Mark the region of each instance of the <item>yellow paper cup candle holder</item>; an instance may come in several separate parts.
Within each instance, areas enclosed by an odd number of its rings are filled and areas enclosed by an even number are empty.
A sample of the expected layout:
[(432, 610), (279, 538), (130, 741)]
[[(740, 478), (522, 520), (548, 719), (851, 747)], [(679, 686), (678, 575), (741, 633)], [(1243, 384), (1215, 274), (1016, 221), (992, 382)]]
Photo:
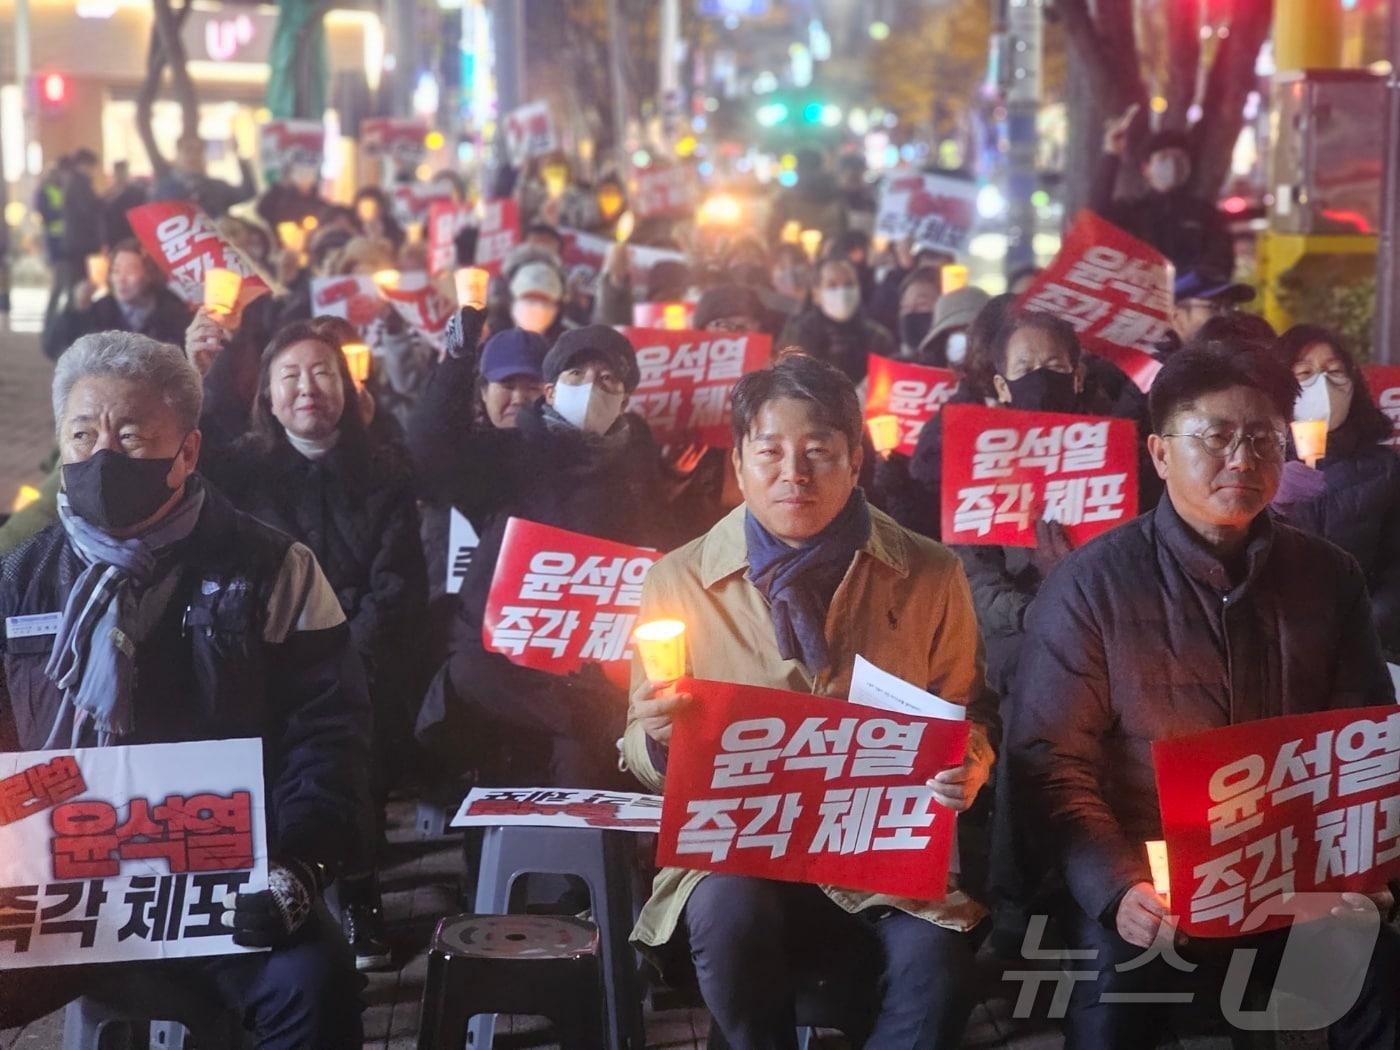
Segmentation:
[(371, 278), (376, 287), (382, 290), (392, 290), (398, 287), (400, 279), (400, 272), (395, 269), (385, 269), (374, 272)]
[(238, 301), (243, 279), (239, 273), (227, 269), (213, 268), (206, 271), (204, 281), (204, 305), (211, 313), (224, 316), (232, 314)]
[(969, 271), (967, 266), (959, 264), (949, 264), (942, 267), (941, 272), (941, 294), (946, 295), (963, 288), (969, 284)]
[(357, 388), (363, 388), (368, 379), (371, 365), (371, 357), (369, 347), (363, 343), (347, 343), (342, 348), (351, 377)]
[(1319, 460), (1325, 456), (1328, 432), (1328, 420), (1324, 419), (1296, 421), (1290, 425), (1298, 457), (1310, 467), (1314, 467)]
[(454, 283), (459, 306), (464, 307), (484, 308), (486, 304), (490, 277), (489, 273), (481, 267), (462, 267), (454, 271)]
[(277, 233), (285, 249), (299, 256), (303, 254), (305, 250), (307, 231), (298, 223), (287, 221), (277, 223)]
[(647, 678), (653, 685), (666, 685), (684, 676), (686, 660), (685, 624), (678, 620), (657, 620), (643, 623), (637, 626), (633, 634)]
[(815, 261), (822, 242), (823, 236), (821, 231), (816, 229), (803, 229), (800, 234), (800, 244), (810, 260)]
[(1166, 842), (1162, 840), (1152, 840), (1145, 843), (1154, 890), (1165, 899), (1170, 899), (1170, 875)]
[(900, 423), (897, 416), (890, 414), (886, 414), (872, 417), (865, 422), (875, 451), (882, 456), (887, 456), (899, 447), (900, 441)]

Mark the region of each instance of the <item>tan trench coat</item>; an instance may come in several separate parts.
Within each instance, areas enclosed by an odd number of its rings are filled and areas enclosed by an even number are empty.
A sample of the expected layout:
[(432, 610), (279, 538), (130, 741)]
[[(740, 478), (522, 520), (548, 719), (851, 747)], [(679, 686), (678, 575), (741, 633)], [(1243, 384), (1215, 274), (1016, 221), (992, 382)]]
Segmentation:
[[(748, 579), (743, 506), (724, 517), (709, 533), (664, 557), (647, 575), (641, 602), (641, 619), (676, 618), (687, 624), (688, 661), (694, 677), (841, 698), (847, 697), (855, 656), (860, 654), (884, 670), (969, 709), (972, 723), (969, 752), (991, 763), (997, 724), (994, 698), (985, 692), (982, 646), (968, 584), (958, 558), (941, 544), (906, 530), (880, 511), (871, 508), (872, 532), (835, 593), (825, 627), (831, 667), (814, 677), (798, 662), (779, 658), (767, 602)], [(953, 930), (969, 930), (986, 915), (986, 909), (959, 889), (952, 876), (946, 898), (935, 902), (892, 898), (822, 886), (825, 894), (850, 913), (878, 905), (891, 906)], [(690, 893), (706, 873), (673, 868), (660, 871), (632, 938), (654, 948), (672, 937)], [(651, 763), (641, 723), (630, 719), (623, 741), (627, 766), (652, 792), (664, 791), (664, 776)], [(632, 674), (633, 694), (645, 694), (648, 687), (638, 661)]]

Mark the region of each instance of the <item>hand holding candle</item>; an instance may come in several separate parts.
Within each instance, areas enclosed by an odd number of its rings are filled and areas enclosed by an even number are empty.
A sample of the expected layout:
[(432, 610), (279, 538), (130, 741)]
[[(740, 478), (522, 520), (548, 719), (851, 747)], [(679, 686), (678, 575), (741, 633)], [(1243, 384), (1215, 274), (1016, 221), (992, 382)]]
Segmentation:
[(866, 424), (875, 451), (886, 459), (900, 445), (900, 420), (892, 414), (886, 414), (869, 418)]
[(1170, 883), (1167, 847), (1164, 840), (1153, 840), (1145, 842), (1152, 877), (1154, 890), (1165, 899), (1170, 900)]
[(211, 268), (205, 272), (204, 287), (204, 304), (211, 314), (221, 317), (227, 317), (232, 314), (237, 304), (242, 284), (242, 276), (235, 271), (218, 268)]
[(486, 270), (478, 267), (463, 267), (454, 271), (454, 281), (459, 307), (470, 307), (483, 310), (486, 306), (490, 275)]
[(679, 620), (657, 620), (639, 624), (633, 633), (647, 678), (654, 685), (659, 686), (673, 683), (685, 674), (686, 658), (685, 625)]
[(342, 348), (351, 377), (358, 390), (363, 388), (369, 376), (371, 361), (370, 351), (367, 345), (362, 343), (347, 343)]

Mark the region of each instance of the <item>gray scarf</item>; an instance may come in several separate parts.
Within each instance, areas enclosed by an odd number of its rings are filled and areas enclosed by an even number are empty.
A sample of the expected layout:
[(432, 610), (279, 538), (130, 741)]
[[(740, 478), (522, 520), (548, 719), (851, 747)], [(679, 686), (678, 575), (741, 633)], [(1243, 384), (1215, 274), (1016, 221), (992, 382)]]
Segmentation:
[[(173, 592), (179, 574), (160, 570), (159, 552), (191, 535), (204, 504), (205, 492), (197, 477), (187, 483), (184, 497), (168, 515), (141, 535), (117, 540), (72, 512), (65, 494), (58, 494), (59, 519), (72, 548), (86, 566), (69, 595), (45, 674), (64, 692), (64, 700), (44, 749), (79, 746), (80, 736), (90, 721), (99, 746), (108, 746), (131, 734), (134, 722), (133, 698), (136, 646), (160, 617)], [(65, 725), (69, 728), (67, 745), (61, 741)]]

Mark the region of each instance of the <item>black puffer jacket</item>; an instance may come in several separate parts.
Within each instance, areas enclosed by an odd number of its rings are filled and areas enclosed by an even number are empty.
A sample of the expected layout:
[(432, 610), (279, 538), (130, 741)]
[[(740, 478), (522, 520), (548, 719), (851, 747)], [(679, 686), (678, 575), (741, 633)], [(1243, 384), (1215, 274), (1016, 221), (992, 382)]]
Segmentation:
[[(162, 616), (137, 648), (132, 744), (258, 737), (263, 743), (269, 846), (275, 856), (339, 865), (355, 844), (364, 796), (370, 718), (362, 667), (323, 575), (303, 545), (235, 510), (221, 494), (209, 487), (194, 532), (173, 549), (180, 577)], [(50, 634), (0, 640), (5, 679), (0, 684), (0, 751), (41, 749), (65, 700), (44, 672), (56, 638)], [(0, 576), (0, 618), (61, 611), (84, 566), (57, 524), (40, 533), (6, 557)]]
[(1400, 655), (1400, 457), (1390, 448), (1379, 445), (1360, 446), (1345, 433), (1345, 426), (1329, 436), (1329, 455), (1317, 463), (1326, 486), (1325, 492), (1312, 499), (1289, 504), (1286, 513), (1287, 521), (1306, 531), (1329, 540), (1356, 558), (1364, 572), (1381, 645), (1389, 655)]
[(796, 345), (810, 355), (841, 370), (857, 385), (866, 377), (869, 353), (891, 358), (898, 348), (887, 329), (867, 319), (863, 310), (845, 322), (833, 321), (815, 306), (809, 306), (785, 325), (777, 344), (778, 351)]
[(1007, 706), (1007, 763), (1021, 823), (1036, 828), (1079, 905), (1089, 917), (1104, 919), (1130, 885), (1151, 880), (1141, 843), (1163, 837), (1151, 753), (1153, 741), (1276, 716), (1394, 703), (1394, 690), (1371, 622), (1363, 576), (1353, 558), (1329, 544), (1262, 514), (1254, 522), (1237, 583), (1163, 497), (1155, 510), (1075, 551), (1048, 579), (1028, 612), (1017, 689)]

